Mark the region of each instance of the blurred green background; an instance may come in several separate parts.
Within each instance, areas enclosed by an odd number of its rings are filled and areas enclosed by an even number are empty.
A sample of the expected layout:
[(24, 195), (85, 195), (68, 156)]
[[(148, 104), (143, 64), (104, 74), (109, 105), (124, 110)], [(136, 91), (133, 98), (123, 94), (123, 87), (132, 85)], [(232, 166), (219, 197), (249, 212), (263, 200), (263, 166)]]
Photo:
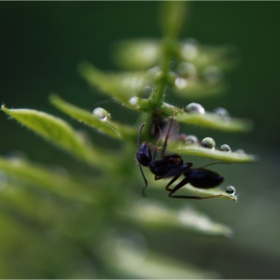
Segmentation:
[[(217, 107), (226, 107), (232, 116), (251, 118), (255, 124), (254, 132), (246, 134), (231, 134), (180, 125), (182, 131), (194, 133), (201, 137), (212, 136), (219, 145), (227, 143), (234, 149), (241, 148), (247, 152), (259, 155), (260, 161), (250, 165), (219, 166), (218, 170), (225, 176), (228, 184), (236, 186), (239, 197), (239, 203), (216, 201), (191, 202), (195, 207), (208, 213), (213, 218), (230, 226), (235, 232), (233, 239), (221, 239), (194, 235), (183, 232), (146, 232), (151, 247), (166, 255), (195, 264), (201, 267), (220, 272), (224, 278), (280, 278), (280, 215), (279, 160), (280, 124), (279, 120), (280, 82), (279, 75), (280, 51), (280, 2), (191, 2), (190, 15), (183, 30), (182, 38), (194, 37), (204, 44), (216, 45), (231, 44), (239, 48), (242, 63), (227, 76), (231, 86), (227, 94), (215, 98), (189, 101), (197, 101), (210, 111)], [(88, 110), (101, 106), (111, 112), (114, 120), (134, 123), (138, 114), (111, 102), (97, 103), (109, 99), (89, 88), (77, 72), (77, 65), (82, 59), (86, 59), (102, 70), (118, 70), (111, 58), (111, 47), (117, 40), (133, 38), (161, 38), (158, 22), (158, 10), (159, 2), (81, 2), (0, 2), (0, 44), (1, 66), (0, 102), (5, 103), (8, 108), (31, 108), (48, 112), (66, 119), (63, 115), (48, 103), (49, 93), (56, 92), (68, 101)], [(78, 165), (76, 161), (50, 145), (13, 121), (9, 121), (2, 112), (0, 118), (1, 135), (0, 140), (0, 154), (5, 155), (14, 150), (22, 151), (32, 160), (48, 164), (60, 165), (82, 170), (87, 167)], [(120, 145), (119, 141), (111, 140), (88, 129), (94, 143), (100, 145), (118, 149)], [(168, 101), (180, 107), (186, 105), (181, 99), (168, 97)], [(76, 129), (85, 128), (67, 118), (67, 119)], [(173, 201), (183, 205), (187, 201)]]

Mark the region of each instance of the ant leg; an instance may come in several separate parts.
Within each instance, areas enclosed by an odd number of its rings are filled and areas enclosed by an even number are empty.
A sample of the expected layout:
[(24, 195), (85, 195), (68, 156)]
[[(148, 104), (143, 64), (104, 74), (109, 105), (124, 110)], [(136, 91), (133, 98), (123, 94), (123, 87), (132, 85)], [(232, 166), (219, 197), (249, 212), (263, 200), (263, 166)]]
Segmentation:
[(196, 199), (198, 200), (212, 198), (223, 196), (223, 195), (206, 196), (206, 197), (197, 196), (183, 195), (173, 195), (174, 193), (188, 183), (189, 183), (189, 181), (187, 177), (186, 177), (176, 186), (171, 190), (168, 196), (172, 198), (179, 198), (192, 199)]
[(157, 153), (160, 148), (159, 149), (158, 145), (162, 137), (162, 134), (160, 128), (158, 127), (160, 135), (158, 140), (157, 140), (156, 144), (154, 148), (152, 159), (152, 161), (154, 161), (156, 157)]
[(197, 169), (204, 168), (204, 167), (216, 164), (220, 164), (224, 163), (227, 164), (231, 164), (229, 162), (219, 161), (213, 161), (208, 163), (207, 163), (197, 167), (192, 168), (195, 169)]
[(168, 191), (172, 192), (172, 189), (168, 188), (182, 175), (178, 175), (176, 176), (166, 185), (165, 189)]
[(165, 155), (165, 151), (166, 149), (167, 143), (169, 136), (170, 132), (173, 122), (173, 115), (172, 115), (170, 123), (168, 129), (165, 139), (161, 155), (162, 159), (163, 158), (165, 157), (164, 153)]

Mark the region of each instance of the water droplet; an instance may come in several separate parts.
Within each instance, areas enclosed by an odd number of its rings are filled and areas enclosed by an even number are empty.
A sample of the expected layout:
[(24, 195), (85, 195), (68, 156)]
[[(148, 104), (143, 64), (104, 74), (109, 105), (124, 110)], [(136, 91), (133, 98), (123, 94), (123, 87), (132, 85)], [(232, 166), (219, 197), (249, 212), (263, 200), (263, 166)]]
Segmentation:
[(226, 109), (221, 107), (219, 107), (213, 110), (213, 112), (214, 114), (224, 119), (230, 119), (230, 115)]
[(205, 79), (210, 83), (212, 84), (216, 84), (222, 81), (223, 79), (223, 74), (220, 69), (216, 66), (209, 66), (204, 70), (202, 74)]
[(238, 149), (233, 152), (240, 154), (245, 154), (245, 151), (242, 149)]
[(177, 72), (180, 77), (185, 77), (183, 78), (191, 77), (195, 76), (197, 72), (195, 65), (191, 63), (187, 62), (183, 62), (179, 64), (177, 68)]
[(195, 145), (199, 143), (198, 139), (197, 137), (193, 135), (190, 135), (185, 138), (185, 142), (186, 144)]
[(149, 69), (148, 72), (148, 76), (152, 78), (152, 80), (159, 78), (161, 76), (162, 72), (159, 66), (155, 66), (155, 67)]
[(187, 105), (185, 109), (186, 112), (190, 112), (195, 113), (203, 114), (205, 113), (205, 109), (202, 107), (203, 106), (197, 103), (191, 103)]
[(201, 142), (201, 146), (205, 148), (212, 149), (212, 150), (214, 149), (216, 144), (213, 138), (209, 137), (204, 138)]
[(231, 149), (229, 145), (225, 144), (223, 144), (222, 146), (221, 144), (220, 150), (226, 152), (231, 152)]
[(236, 191), (235, 189), (236, 188), (232, 186), (228, 186), (227, 188), (226, 186), (226, 193), (228, 193), (232, 195), (234, 195)]
[(138, 101), (138, 97), (132, 97), (129, 101), (130, 104), (135, 105), (136, 105)]
[(184, 59), (188, 60), (192, 60), (193, 59), (197, 56), (198, 52), (198, 44), (197, 40), (196, 40), (192, 38), (187, 38), (189, 39), (186, 39), (181, 50), (181, 53)]
[(175, 86), (180, 89), (182, 89), (186, 87), (187, 85), (187, 80), (183, 78), (179, 77), (175, 79)]
[(105, 121), (109, 120), (111, 117), (110, 113), (109, 113), (104, 109), (100, 107), (98, 107), (93, 110), (93, 115), (100, 119), (100, 120)]

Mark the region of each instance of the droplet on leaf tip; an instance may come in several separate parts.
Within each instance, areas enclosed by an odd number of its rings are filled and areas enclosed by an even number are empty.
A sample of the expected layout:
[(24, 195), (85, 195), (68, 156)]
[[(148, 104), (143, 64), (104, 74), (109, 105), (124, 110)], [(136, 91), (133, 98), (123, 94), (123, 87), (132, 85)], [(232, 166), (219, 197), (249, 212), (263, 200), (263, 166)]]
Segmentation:
[(236, 191), (235, 189), (236, 188), (232, 186), (228, 186), (227, 188), (226, 186), (226, 193), (228, 193), (232, 195), (234, 195)]
[(98, 118), (103, 121), (107, 121), (110, 120), (111, 116), (110, 113), (109, 113), (104, 109), (100, 107), (98, 107), (94, 109), (92, 113), (94, 113), (92, 114)]

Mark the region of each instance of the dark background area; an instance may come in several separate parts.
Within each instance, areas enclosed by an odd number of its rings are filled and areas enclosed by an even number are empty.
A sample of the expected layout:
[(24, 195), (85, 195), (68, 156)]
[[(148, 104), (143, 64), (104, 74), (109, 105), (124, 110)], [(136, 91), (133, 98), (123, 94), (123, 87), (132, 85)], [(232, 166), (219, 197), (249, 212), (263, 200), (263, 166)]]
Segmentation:
[[(227, 212), (221, 212), (219, 207), (225, 202), (195, 204), (217, 220), (227, 224), (234, 229), (235, 235), (233, 239), (228, 240), (191, 235), (183, 232), (164, 232), (159, 235), (154, 232), (147, 232), (151, 244), (161, 252), (206, 268), (218, 271), (226, 278), (280, 278), (280, 247), (279, 160), (280, 124), (279, 120), (280, 82), (279, 75), (280, 51), (280, 2), (192, 2), (190, 16), (183, 31), (182, 38), (194, 37), (204, 44), (216, 45), (231, 44), (239, 49), (242, 62), (236, 69), (227, 76), (231, 86), (228, 94), (209, 99), (188, 101), (199, 101), (209, 112), (217, 107), (226, 107), (232, 116), (250, 118), (256, 123), (253, 132), (246, 134), (230, 134), (183, 126), (181, 130), (190, 131), (204, 137), (209, 136), (213, 137), (219, 145), (226, 143), (235, 148), (242, 148), (247, 152), (260, 155), (260, 161), (250, 165), (221, 166), (219, 170), (224, 173), (229, 183), (237, 187), (240, 199), (237, 204), (226, 202)], [(77, 65), (81, 60), (86, 59), (102, 70), (117, 70), (111, 59), (110, 53), (112, 44), (120, 39), (139, 38), (160, 38), (161, 34), (158, 22), (158, 2), (0, 2), (0, 53), (1, 57), (0, 78), (0, 102), (5, 103), (8, 108), (29, 108), (41, 110), (67, 119), (48, 103), (49, 93), (56, 92), (66, 100), (91, 111), (97, 103), (109, 98), (89, 88), (77, 72)], [(4, 155), (13, 150), (23, 151), (32, 160), (49, 164), (59, 164), (71, 167), (76, 166), (76, 162), (72, 163), (67, 155), (53, 147), (13, 121), (9, 121), (3, 112), (0, 116), (1, 135), (0, 140), (0, 154)], [(115, 120), (133, 123), (138, 115), (110, 101), (101, 105), (110, 112)], [(120, 144), (89, 130), (94, 142), (117, 149)], [(182, 99), (174, 98), (172, 103), (180, 107), (184, 105)], [(178, 246), (169, 245), (170, 238), (178, 242)], [(80, 128), (79, 124), (67, 118), (75, 128)]]

